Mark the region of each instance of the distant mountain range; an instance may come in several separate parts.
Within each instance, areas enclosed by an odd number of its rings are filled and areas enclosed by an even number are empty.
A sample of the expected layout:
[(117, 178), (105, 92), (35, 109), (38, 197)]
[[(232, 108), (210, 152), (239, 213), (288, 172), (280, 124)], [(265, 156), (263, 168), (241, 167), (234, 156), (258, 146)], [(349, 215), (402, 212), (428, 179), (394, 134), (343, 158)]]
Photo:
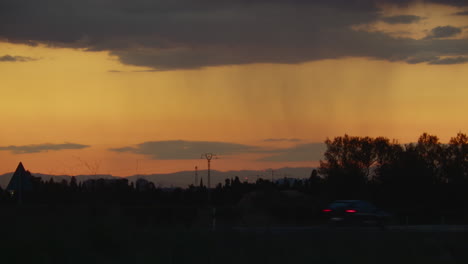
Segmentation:
[[(125, 177), (131, 182), (133, 182), (140, 178), (143, 178), (154, 183), (157, 187), (187, 187), (191, 184), (195, 183), (195, 171), (181, 171), (172, 173), (162, 174), (136, 175)], [(239, 177), (243, 181), (255, 182), (259, 178), (271, 180), (272, 178), (271, 169), (269, 170), (251, 170), (229, 171), (221, 171), (211, 170), (211, 184), (213, 188), (219, 183), (224, 183), (225, 179), (230, 178)], [(314, 168), (312, 167), (302, 167), (294, 168), (284, 167), (286, 168), (275, 169), (273, 173), (273, 177), (275, 181), (286, 177), (289, 178), (298, 178), (296, 179), (308, 178)], [(31, 172), (33, 175), (41, 178), (46, 181), (53, 177), (55, 182), (64, 180), (69, 181), (71, 177), (70, 175), (51, 175)], [(110, 175), (99, 174), (97, 175), (74, 175), (78, 182), (84, 181), (90, 179), (96, 179), (103, 178), (107, 179), (118, 178), (123, 178)], [(0, 185), (3, 189), (7, 186), (13, 174), (13, 172), (0, 175)], [(201, 178), (203, 180), (204, 185), (207, 185), (207, 170), (198, 171), (198, 179), (197, 186)]]

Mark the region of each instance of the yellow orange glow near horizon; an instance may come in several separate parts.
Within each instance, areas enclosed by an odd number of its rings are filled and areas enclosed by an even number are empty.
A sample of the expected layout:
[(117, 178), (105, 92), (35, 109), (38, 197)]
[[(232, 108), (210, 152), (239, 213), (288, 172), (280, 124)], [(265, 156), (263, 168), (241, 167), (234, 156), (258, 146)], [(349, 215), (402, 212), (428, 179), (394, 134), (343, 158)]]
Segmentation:
[[(145, 72), (148, 68), (125, 65), (107, 52), (89, 52), (77, 49), (54, 48), (41, 45), (35, 47), (4, 42), (0, 44), (0, 57), (7, 54), (31, 57), (38, 60), (26, 62), (0, 62), (0, 123), (0, 146), (72, 142), (92, 146), (86, 149), (55, 151), (19, 155), (0, 150), (0, 173), (12, 171), (20, 160), (30, 171), (54, 174), (90, 174), (89, 164), (99, 165), (95, 172), (124, 176), (140, 173), (159, 173), (192, 169), (196, 165), (203, 169), (204, 160), (166, 161), (129, 153), (114, 153), (107, 149), (134, 145), (148, 141), (170, 140), (217, 141), (256, 145), (265, 145), (265, 138), (300, 138), (303, 142), (322, 142), (327, 138), (346, 134), (364, 136), (384, 136), (404, 142), (415, 141), (422, 132), (438, 135), (444, 143), (458, 133), (468, 131), (468, 105), (465, 101), (468, 96), (468, 64), (454, 65), (416, 65), (359, 58), (348, 58), (318, 61), (294, 65), (260, 64), (225, 66), (188, 70)], [(231, 156), (217, 163), (219, 170), (252, 169), (287, 166), (316, 166), (318, 162), (257, 162), (247, 156)]]

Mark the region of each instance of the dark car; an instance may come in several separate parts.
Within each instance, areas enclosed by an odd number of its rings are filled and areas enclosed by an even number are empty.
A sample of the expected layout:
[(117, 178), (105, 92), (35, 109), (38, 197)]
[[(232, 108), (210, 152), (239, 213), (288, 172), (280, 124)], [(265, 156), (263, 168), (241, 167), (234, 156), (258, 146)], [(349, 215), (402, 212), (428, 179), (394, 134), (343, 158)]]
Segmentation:
[(324, 209), (322, 211), (327, 220), (330, 225), (363, 225), (378, 226), (384, 228), (386, 223), (390, 216), (389, 214), (379, 209), (369, 202), (362, 200), (337, 200), (329, 205)]

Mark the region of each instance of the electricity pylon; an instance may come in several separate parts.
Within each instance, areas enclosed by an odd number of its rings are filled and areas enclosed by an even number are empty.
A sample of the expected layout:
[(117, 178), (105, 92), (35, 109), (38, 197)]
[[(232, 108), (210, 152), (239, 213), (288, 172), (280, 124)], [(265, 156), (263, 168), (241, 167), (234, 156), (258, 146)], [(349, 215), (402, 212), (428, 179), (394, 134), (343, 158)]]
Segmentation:
[(210, 165), (211, 161), (213, 158), (217, 159), (217, 155), (212, 153), (205, 153), (201, 155), (202, 160), (204, 157), (207, 160), (208, 164), (208, 174), (207, 179), (208, 183), (208, 189), (212, 188), (211, 187), (210, 176)]

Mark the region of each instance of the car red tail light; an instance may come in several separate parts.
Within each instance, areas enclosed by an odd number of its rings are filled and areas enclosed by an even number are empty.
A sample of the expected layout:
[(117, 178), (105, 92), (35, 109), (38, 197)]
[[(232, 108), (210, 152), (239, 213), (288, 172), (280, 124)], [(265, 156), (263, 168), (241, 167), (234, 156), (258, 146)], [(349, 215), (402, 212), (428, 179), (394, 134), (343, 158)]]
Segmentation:
[(324, 209), (323, 212), (331, 212), (333, 210), (329, 209)]
[(351, 213), (355, 213), (358, 211), (351, 209), (349, 209), (344, 212)]

